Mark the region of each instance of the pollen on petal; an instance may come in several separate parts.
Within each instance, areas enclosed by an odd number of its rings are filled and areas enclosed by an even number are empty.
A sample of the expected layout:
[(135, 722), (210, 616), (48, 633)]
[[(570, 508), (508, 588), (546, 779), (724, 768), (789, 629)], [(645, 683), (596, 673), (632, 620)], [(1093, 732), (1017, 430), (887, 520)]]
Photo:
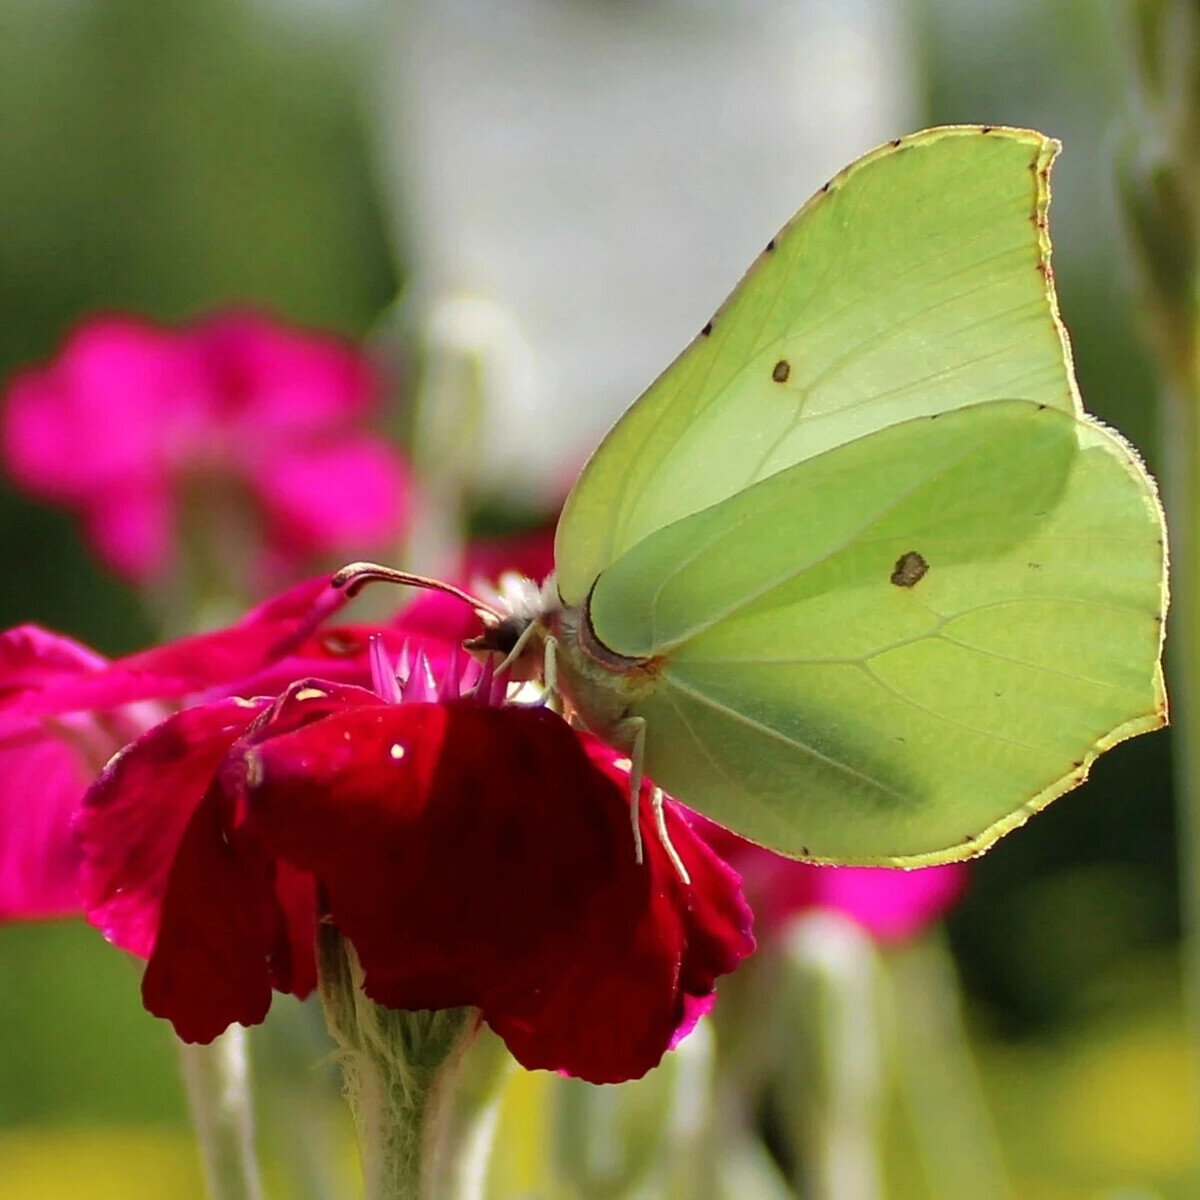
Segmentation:
[(389, 752), (391, 758), (398, 761), (404, 758), (405, 752), (405, 748), (401, 745), (397, 743), (392, 745)]
[(253, 789), (261, 785), (263, 777), (263, 769), (261, 757), (256, 751), (246, 751), (244, 758), (245, 782), (246, 787)]

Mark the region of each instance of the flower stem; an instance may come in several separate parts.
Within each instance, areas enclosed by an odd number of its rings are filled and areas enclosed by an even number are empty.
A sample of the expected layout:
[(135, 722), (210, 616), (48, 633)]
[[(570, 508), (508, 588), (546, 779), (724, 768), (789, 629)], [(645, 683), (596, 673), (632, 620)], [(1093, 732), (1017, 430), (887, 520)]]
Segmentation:
[(943, 1196), (970, 1196), (974, 1200), (1011, 1200), (1013, 1194), (1006, 1175), (998, 1139), (987, 1104), (966, 1029), (957, 972), (947, 941), (941, 931), (932, 931), (910, 945), (894, 950), (886, 962), (887, 1000), (890, 1016), (887, 1042), (894, 1058), (899, 1089), (906, 1105), (927, 1177)]
[[(1171, 539), (1173, 605), (1169, 639), (1175, 779), (1178, 810), (1185, 966), (1192, 1033), (1194, 1085), (1200, 1101), (1200, 724), (1200, 340), (1200, 14), (1191, 0), (1131, 0), (1128, 10), (1136, 55), (1131, 111), (1132, 140), (1118, 164), (1120, 196), (1149, 316), (1148, 330), (1163, 382), (1162, 425), (1164, 499)], [(1200, 1133), (1199, 1106), (1192, 1116)]]
[(366, 1200), (436, 1200), (435, 1165), (456, 1154), (445, 1131), (461, 1054), (470, 1038), (475, 1022), (474, 1010), (462, 1009), (411, 1012), (387, 1009), (369, 1000), (361, 990), (362, 974), (351, 947), (332, 925), (324, 924), (318, 934), (318, 960), (321, 998), (329, 1029), (339, 1047), (345, 1087), (359, 1137)]
[(820, 1200), (877, 1200), (882, 1197), (881, 1124), (884, 1090), (878, 1023), (878, 956), (870, 937), (849, 920), (834, 912), (816, 911), (796, 921), (787, 935), (786, 954), (790, 976), (810, 1014), (805, 1027), (817, 1033), (816, 1057), (799, 1052), (786, 1069), (782, 1097), (788, 1119), (797, 1136), (804, 1194)]
[(246, 1031), (234, 1024), (208, 1046), (179, 1043), (181, 1070), (193, 1123), (201, 1152), (209, 1200), (262, 1200), (263, 1195), (254, 1147), (254, 1127), (250, 1094)]
[(515, 1065), (500, 1038), (484, 1028), (477, 1039), (468, 1047), (456, 1072), (454, 1086), (443, 1088), (444, 1105), (435, 1129), (436, 1139), (430, 1151), (427, 1175), (430, 1181), (430, 1200), (483, 1200), (499, 1114), (503, 1085)]

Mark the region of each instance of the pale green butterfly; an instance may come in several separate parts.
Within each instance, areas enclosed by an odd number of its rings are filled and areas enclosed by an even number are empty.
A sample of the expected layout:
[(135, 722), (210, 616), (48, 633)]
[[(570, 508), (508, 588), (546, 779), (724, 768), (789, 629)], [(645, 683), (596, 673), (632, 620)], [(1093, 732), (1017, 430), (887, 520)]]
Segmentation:
[(930, 129), (869, 152), (822, 188), (766, 248), (713, 320), (619, 420), (586, 464), (562, 511), (555, 539), (556, 572), (535, 603), (505, 619), (473, 600), (492, 629), (477, 645), (545, 656), (545, 679), (580, 723), (630, 756), (634, 790), (643, 770), (658, 787), (735, 832), (784, 854), (820, 862), (917, 866), (971, 857), (1082, 780), (1103, 750), (1166, 721), (1160, 660), (1166, 593), (1164, 525), (1154, 485), (1131, 447), (1083, 412), (1055, 296), (1046, 223), (1049, 167), (1060, 145), (1035, 131), (977, 126)]

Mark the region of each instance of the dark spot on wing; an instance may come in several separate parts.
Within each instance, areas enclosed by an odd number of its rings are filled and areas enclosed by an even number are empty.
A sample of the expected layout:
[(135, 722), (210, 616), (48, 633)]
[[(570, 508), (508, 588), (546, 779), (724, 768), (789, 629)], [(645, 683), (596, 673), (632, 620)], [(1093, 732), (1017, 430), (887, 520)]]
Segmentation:
[(981, 126), (980, 132), (985, 135), (993, 131), (995, 127), (987, 125), (983, 125), (985, 126)]
[(810, 849), (806, 846), (801, 846), (801, 852), (802, 856), (806, 857), (810, 857)]
[(892, 140), (890, 144), (893, 148), (897, 148), (901, 145), (902, 139), (897, 137), (896, 139)]
[(900, 587), (911, 588), (924, 577), (928, 569), (928, 564), (921, 554), (915, 551), (908, 551), (899, 558), (890, 577), (890, 583)]
[(770, 239), (765, 248), (765, 252), (769, 253), (774, 251), (776, 248), (776, 241), (773, 237), (772, 239)]
[(711, 320), (705, 324), (701, 331), (701, 336), (707, 337), (710, 336), (713, 328), (713, 323)]
[(783, 383), (788, 380), (790, 373), (790, 365), (787, 360), (780, 359), (775, 365), (772, 372), (772, 380), (778, 383)]

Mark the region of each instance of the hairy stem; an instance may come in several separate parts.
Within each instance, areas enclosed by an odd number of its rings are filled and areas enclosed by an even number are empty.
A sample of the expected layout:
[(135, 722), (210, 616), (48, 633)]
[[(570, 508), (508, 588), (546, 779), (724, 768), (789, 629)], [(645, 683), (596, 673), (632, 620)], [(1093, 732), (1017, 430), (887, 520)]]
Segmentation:
[(412, 1012), (387, 1009), (369, 1000), (361, 990), (362, 975), (352, 949), (332, 925), (324, 924), (318, 935), (318, 957), (321, 999), (330, 1031), (338, 1045), (346, 1092), (358, 1134), (366, 1200), (437, 1200), (437, 1164), (456, 1157), (460, 1148), (448, 1144), (447, 1126), (461, 1054), (472, 1034), (476, 1019), (473, 1010), (463, 1009)]

